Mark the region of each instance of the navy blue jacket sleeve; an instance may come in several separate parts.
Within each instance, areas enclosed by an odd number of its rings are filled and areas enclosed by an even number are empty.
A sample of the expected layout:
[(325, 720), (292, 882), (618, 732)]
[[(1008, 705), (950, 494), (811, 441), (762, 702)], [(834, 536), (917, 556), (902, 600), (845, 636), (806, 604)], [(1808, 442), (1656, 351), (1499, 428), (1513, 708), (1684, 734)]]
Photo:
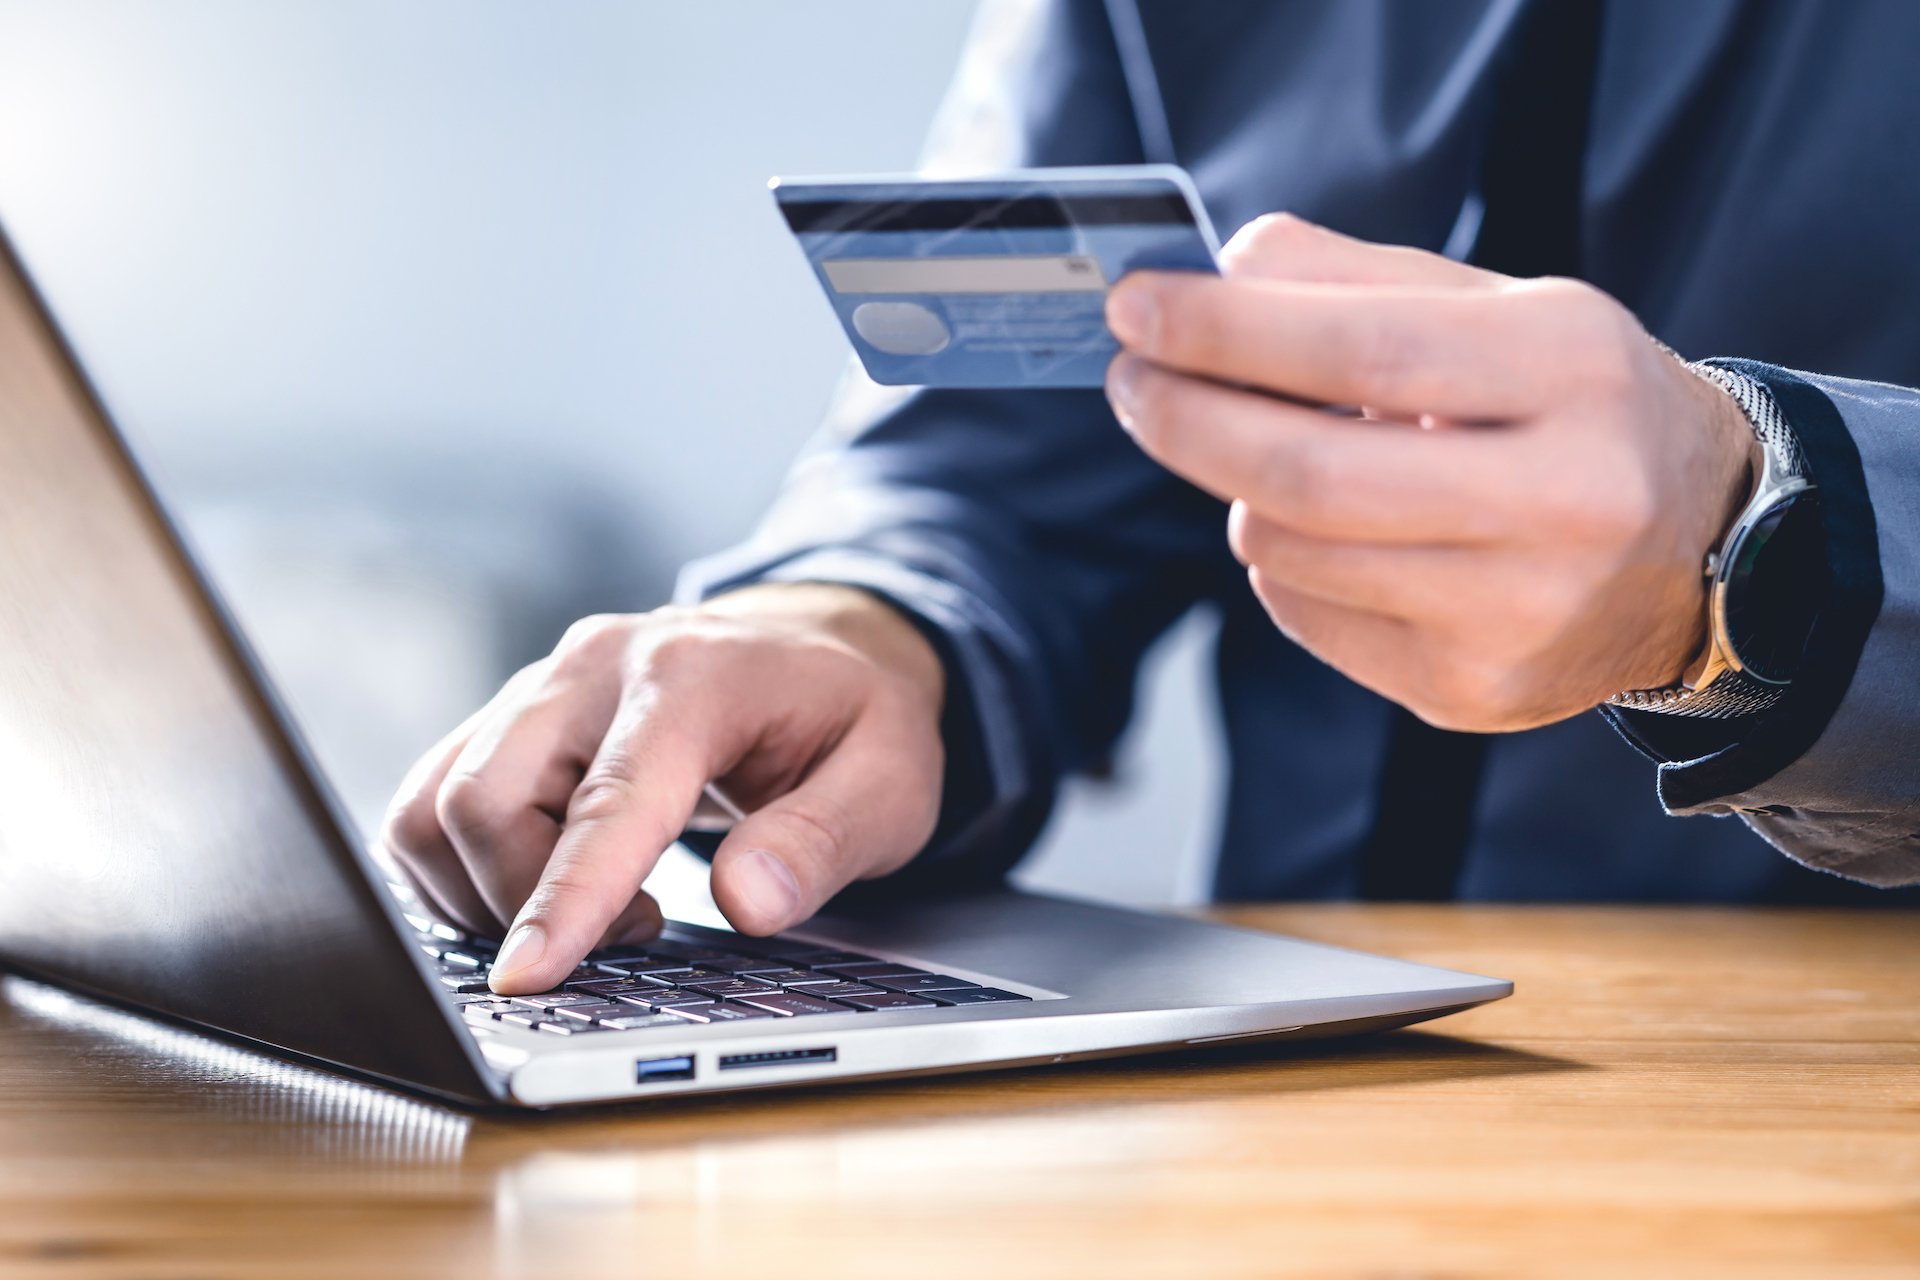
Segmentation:
[[(888, 391), (873, 384), (854, 368), (820, 434), (796, 465), (769, 515), (747, 545), (687, 568), (677, 595), (689, 601), (755, 582), (806, 581), (856, 585), (890, 601), (915, 621), (946, 659), (948, 770), (942, 824), (912, 872), (920, 878), (987, 875), (1004, 871), (1038, 834), (1061, 776), (1104, 759), (1129, 717), (1133, 681), (1143, 652), (1225, 569), (1223, 508), (1145, 458), (1121, 431), (1099, 391)], [(929, 169), (951, 164), (974, 168), (1137, 162), (1141, 149), (1105, 13), (1098, 3), (1002, 6), (989, 3), (936, 129)]]
[(1659, 763), (1659, 794), (1669, 813), (1737, 813), (1773, 845), (1807, 865), (1885, 887), (1920, 882), (1920, 391), (1802, 374), (1751, 361), (1722, 361), (1768, 385), (1798, 437), (1821, 493), (1828, 575), (1802, 667), (1788, 698), (1764, 714), (1731, 726), (1639, 712), (1609, 711), (1617, 727)]

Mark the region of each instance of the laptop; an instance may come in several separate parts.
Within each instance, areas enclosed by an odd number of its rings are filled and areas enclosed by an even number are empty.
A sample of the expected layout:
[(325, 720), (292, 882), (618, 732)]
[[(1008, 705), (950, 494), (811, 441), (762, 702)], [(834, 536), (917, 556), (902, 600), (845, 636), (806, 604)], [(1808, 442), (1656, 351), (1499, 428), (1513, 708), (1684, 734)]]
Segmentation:
[(485, 987), (491, 947), (400, 899), (337, 802), (291, 719), (96, 395), (5, 238), (0, 234), (0, 962), (21, 974), (306, 1062), (465, 1104), (538, 1108), (1091, 1059), (1189, 1046), (1346, 1035), (1406, 1025), (1507, 996), (1509, 982), (1214, 924), (1003, 890), (834, 907), (787, 935), (763, 939), (680, 922), (646, 945), (597, 953), (553, 992), (498, 1000)]

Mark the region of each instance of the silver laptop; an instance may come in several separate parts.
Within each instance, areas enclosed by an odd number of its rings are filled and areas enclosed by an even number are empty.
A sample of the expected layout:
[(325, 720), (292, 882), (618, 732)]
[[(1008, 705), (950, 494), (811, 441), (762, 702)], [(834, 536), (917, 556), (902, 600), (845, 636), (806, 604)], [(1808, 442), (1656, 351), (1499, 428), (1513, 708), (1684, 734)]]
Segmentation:
[(5, 240), (0, 236), (0, 961), (22, 973), (322, 1065), (464, 1102), (536, 1108), (1013, 1065), (1059, 1063), (1183, 1046), (1330, 1036), (1410, 1024), (1509, 995), (1511, 983), (1221, 926), (1010, 892), (834, 908), (787, 936), (759, 939), (681, 923), (645, 946), (597, 954), (554, 993), (499, 1001), (485, 989), (490, 945), (417, 912), (396, 896), (346, 819), (284, 710), (111, 423)]

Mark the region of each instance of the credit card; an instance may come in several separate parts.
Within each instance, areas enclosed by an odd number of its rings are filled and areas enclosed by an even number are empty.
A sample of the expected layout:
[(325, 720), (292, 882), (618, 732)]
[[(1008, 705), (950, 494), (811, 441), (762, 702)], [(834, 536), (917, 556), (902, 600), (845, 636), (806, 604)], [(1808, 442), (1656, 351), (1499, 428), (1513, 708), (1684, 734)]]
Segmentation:
[(1036, 169), (953, 181), (912, 176), (773, 179), (772, 193), (871, 379), (881, 384), (947, 387), (1099, 387), (1118, 348), (1103, 320), (1106, 292), (1127, 272), (1142, 268), (1215, 272), (1218, 241), (1189, 175), (1175, 166)]

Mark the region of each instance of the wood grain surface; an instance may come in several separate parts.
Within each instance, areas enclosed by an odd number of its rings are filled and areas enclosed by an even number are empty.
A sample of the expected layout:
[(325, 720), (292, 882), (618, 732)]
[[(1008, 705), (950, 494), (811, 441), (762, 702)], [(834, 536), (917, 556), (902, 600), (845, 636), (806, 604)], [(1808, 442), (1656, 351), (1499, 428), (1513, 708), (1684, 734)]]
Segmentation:
[(0, 1275), (33, 1277), (486, 1276), (847, 1278), (1010, 1277), (1920, 1276), (1920, 916), (1910, 913), (1311, 905), (1222, 912), (1243, 923), (1516, 979), (1516, 997), (1418, 1030), (1315, 1048), (1227, 1050), (1087, 1065), (537, 1116), (474, 1116), (271, 1060), (9, 977), (0, 997)]

